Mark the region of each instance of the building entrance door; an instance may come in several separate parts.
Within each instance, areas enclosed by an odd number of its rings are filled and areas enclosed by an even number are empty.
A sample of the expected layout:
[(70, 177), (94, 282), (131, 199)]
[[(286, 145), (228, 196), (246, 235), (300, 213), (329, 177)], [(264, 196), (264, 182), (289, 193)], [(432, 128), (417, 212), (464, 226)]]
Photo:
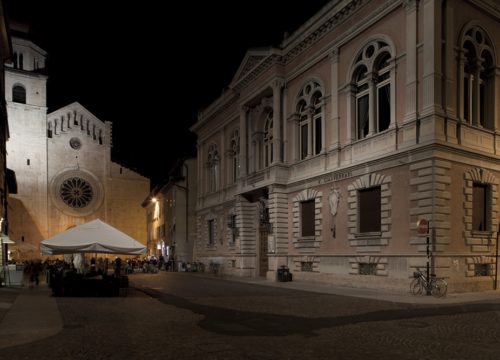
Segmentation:
[(259, 276), (266, 276), (268, 269), (268, 228), (267, 224), (261, 224), (259, 228)]

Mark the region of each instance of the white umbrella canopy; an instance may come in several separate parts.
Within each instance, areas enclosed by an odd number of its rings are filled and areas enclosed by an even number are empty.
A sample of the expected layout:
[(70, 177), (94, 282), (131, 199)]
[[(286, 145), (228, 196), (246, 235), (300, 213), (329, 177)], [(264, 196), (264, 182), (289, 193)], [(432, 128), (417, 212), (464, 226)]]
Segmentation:
[(142, 254), (146, 253), (146, 247), (136, 240), (131, 237), (99, 219), (98, 219), (76, 226), (40, 242), (40, 250), (42, 255), (52, 255), (89, 252), (94, 253), (124, 254), (127, 255)]

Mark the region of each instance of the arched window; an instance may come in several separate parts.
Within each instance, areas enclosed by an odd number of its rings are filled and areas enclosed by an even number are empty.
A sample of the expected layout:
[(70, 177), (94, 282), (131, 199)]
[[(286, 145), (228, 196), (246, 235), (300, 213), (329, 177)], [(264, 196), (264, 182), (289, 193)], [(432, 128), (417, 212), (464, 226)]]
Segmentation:
[(26, 104), (26, 90), (24, 87), (24, 86), (17, 84), (18, 85), (14, 85), (12, 89), (12, 101), (15, 102), (19, 103)]
[(357, 57), (354, 66), (352, 78), (352, 90), (354, 99), (355, 127), (356, 139), (362, 139), (372, 134), (386, 130), (390, 127), (391, 121), (391, 108), (393, 99), (391, 99), (391, 84), (393, 81), (391, 73), (392, 68), (391, 63), (392, 58), (390, 48), (384, 41), (373, 41), (366, 45)]
[(264, 128), (264, 167), (268, 167), (272, 164), (273, 160), (273, 112), (269, 111), (266, 116)]
[(49, 121), (47, 124), (47, 136), (48, 138), (52, 138), (52, 123)]
[(473, 125), (482, 127), (493, 130), (494, 128), (493, 110), (494, 106), (494, 84), (495, 64), (491, 42), (485, 32), (477, 26), (473, 26), (464, 33), (461, 45), (462, 56), (460, 57), (461, 87), (461, 117), (463, 121)]
[(235, 130), (232, 135), (230, 146), (231, 152), (231, 181), (232, 183), (236, 183), (237, 179), (239, 176), (239, 168), (240, 144), (239, 131)]
[(219, 186), (219, 166), (220, 160), (218, 150), (216, 144), (211, 144), (208, 150), (208, 159), (207, 163), (208, 173), (208, 192), (214, 192), (218, 190)]
[(311, 81), (305, 85), (299, 94), (296, 109), (298, 116), (298, 145), (299, 158), (302, 160), (314, 155), (320, 154), (323, 150), (323, 104), (322, 99), (323, 93), (318, 82)]

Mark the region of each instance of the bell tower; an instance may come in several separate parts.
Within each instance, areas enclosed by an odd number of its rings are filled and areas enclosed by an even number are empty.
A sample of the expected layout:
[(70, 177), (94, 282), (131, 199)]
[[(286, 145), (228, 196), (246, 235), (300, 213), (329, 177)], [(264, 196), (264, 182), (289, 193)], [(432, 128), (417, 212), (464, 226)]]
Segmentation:
[(9, 197), (9, 232), (12, 239), (18, 243), (24, 243), (36, 245), (47, 236), (48, 222), (47, 167), (47, 105), (46, 96), (47, 92), (46, 57), (46, 52), (30, 40), (28, 25), (11, 22), (12, 51), (13, 55), (11, 63), (5, 65), (5, 96), (6, 100), (10, 133), (10, 137), (6, 145), (8, 167), (16, 173), (18, 188), (18, 193)]

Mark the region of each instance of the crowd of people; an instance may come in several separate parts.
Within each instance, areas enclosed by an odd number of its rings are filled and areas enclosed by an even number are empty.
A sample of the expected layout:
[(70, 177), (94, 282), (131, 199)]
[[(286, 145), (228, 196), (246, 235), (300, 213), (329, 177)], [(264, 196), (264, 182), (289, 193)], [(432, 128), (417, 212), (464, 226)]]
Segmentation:
[(126, 275), (138, 272), (149, 273), (156, 273), (161, 270), (168, 271), (195, 271), (192, 263), (182, 263), (178, 264), (172, 259), (166, 259), (162, 256), (151, 256), (127, 258), (123, 259), (117, 255), (113, 260), (107, 257), (85, 256), (80, 254), (76, 254), (70, 258), (66, 257), (62, 259), (47, 259), (43, 261), (39, 259), (27, 260), (23, 262), (16, 262), (23, 270), (24, 280), (24, 284), (30, 287), (39, 286), (41, 278), (48, 283), (50, 271), (55, 272), (74, 271), (89, 277), (112, 273), (118, 275)]

